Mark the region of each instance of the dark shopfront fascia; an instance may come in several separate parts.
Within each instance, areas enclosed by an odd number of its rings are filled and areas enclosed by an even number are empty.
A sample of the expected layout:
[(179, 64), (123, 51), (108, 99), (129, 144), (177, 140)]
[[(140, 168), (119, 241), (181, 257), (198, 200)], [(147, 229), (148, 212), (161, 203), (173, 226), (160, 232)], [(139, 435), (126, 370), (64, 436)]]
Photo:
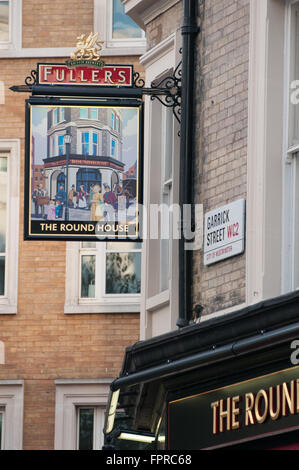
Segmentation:
[[(113, 429), (106, 437), (106, 444), (122, 449), (122, 441), (118, 438), (120, 429), (125, 429), (140, 435), (152, 434), (154, 439), (151, 448), (173, 450), (198, 450), (206, 448), (251, 449), (299, 448), (299, 366), (291, 362), (291, 354), (296, 359), (296, 350), (291, 348), (292, 342), (299, 338), (299, 291), (265, 301), (230, 314), (189, 326), (173, 332), (141, 342), (127, 348), (120, 377), (111, 384), (111, 399), (115, 391), (120, 391)], [(135, 449), (134, 444), (126, 442), (126, 449)], [(107, 413), (113, 409), (109, 401)]]

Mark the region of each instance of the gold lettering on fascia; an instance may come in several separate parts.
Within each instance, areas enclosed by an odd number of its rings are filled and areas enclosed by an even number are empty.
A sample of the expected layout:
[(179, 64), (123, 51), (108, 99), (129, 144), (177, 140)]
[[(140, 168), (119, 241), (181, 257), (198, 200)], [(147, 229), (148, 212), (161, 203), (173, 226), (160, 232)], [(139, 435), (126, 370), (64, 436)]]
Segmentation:
[[(266, 388), (259, 390), (256, 394), (251, 392), (245, 393), (244, 397), (239, 395), (216, 401), (211, 403), (212, 415), (212, 421), (213, 435), (238, 429), (242, 426), (241, 419), (243, 412), (245, 415), (243, 426), (247, 427), (265, 423), (268, 419), (275, 421), (280, 418), (295, 414), (299, 414), (299, 379)], [(242, 400), (244, 403), (244, 409), (241, 409)]]

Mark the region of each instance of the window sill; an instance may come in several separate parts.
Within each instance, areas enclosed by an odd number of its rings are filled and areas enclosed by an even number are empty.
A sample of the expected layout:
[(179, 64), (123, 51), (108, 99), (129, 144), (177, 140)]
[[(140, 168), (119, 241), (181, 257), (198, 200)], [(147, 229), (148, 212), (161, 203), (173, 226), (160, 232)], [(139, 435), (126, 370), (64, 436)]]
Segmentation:
[(125, 44), (121, 46), (114, 44), (116, 45), (109, 45), (101, 51), (101, 55), (102, 57), (113, 56), (141, 56), (145, 54), (146, 52), (146, 45), (144, 42), (144, 46), (142, 43), (141, 45)]
[(72, 305), (65, 305), (64, 310), (64, 314), (91, 314), (114, 313), (140, 313), (140, 302), (124, 303), (123, 301), (122, 303), (109, 301), (109, 303), (103, 303), (105, 302), (97, 303), (80, 304)]
[(6, 304), (5, 301), (0, 302), (0, 315), (6, 315), (17, 314), (17, 305), (10, 304), (7, 302)]
[[(70, 56), (74, 49), (74, 47), (70, 48), (66, 47), (67, 48), (22, 48), (18, 49), (12, 48), (0, 48), (0, 58), (41, 58), (39, 57), (48, 58), (52, 57), (57, 58), (66, 58)], [(103, 48), (101, 52), (101, 57), (118, 56), (140, 56), (146, 53), (146, 47), (142, 45), (139, 46), (133, 45), (120, 46), (122, 47), (116, 46)]]
[(0, 50), (3, 51), (9, 51), (13, 50), (13, 45), (10, 43), (2, 43), (4, 42), (0, 43)]

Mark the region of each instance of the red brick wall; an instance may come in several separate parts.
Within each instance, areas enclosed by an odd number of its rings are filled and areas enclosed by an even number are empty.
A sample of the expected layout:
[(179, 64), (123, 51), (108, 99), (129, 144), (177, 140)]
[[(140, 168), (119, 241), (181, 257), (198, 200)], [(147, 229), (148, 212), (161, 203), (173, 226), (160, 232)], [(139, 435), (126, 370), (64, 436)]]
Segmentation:
[(59, 47), (71, 47), (75, 45), (77, 36), (94, 30), (93, 21), (93, 0), (73, 0), (70, 2), (63, 2), (59, 0), (25, 0), (23, 3), (23, 28), (22, 32), (24, 48)]

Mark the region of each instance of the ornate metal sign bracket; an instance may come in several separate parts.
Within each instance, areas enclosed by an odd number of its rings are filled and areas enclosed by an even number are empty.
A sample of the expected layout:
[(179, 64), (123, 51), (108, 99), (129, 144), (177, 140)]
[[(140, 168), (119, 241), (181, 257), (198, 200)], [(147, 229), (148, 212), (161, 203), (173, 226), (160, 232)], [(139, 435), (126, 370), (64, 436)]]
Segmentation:
[(173, 75), (162, 78), (159, 82), (154, 82), (151, 84), (151, 88), (144, 88), (145, 83), (143, 79), (141, 78), (139, 73), (135, 72), (134, 75), (134, 87), (138, 88), (142, 88), (142, 93), (151, 96), (151, 100), (158, 99), (161, 104), (169, 108), (173, 108), (173, 113), (179, 123), (180, 123), (181, 107), (181, 93), (182, 71), (181, 67), (182, 63), (181, 60), (173, 72)]
[[(138, 91), (143, 95), (151, 95), (151, 100), (158, 99), (161, 104), (169, 108), (173, 108), (173, 113), (178, 122), (180, 123), (181, 108), (181, 89), (182, 75), (181, 62), (179, 62), (172, 75), (164, 77), (158, 82), (153, 82), (150, 88), (145, 88), (145, 82), (138, 72), (134, 72), (133, 77), (133, 85), (131, 89)], [(12, 91), (30, 93), (34, 86), (35, 90), (39, 87), (37, 70), (32, 70), (29, 76), (26, 77), (25, 81), (25, 85), (13, 86), (10, 88)], [(105, 93), (105, 96), (110, 95), (114, 97), (121, 98), (123, 90), (121, 86), (111, 89)], [(95, 97), (99, 90), (94, 87), (90, 87), (90, 91)], [(68, 95), (72, 93), (70, 89), (68, 91)], [(63, 85), (59, 85), (60, 89), (62, 90)], [(52, 90), (49, 87), (49, 92)]]

